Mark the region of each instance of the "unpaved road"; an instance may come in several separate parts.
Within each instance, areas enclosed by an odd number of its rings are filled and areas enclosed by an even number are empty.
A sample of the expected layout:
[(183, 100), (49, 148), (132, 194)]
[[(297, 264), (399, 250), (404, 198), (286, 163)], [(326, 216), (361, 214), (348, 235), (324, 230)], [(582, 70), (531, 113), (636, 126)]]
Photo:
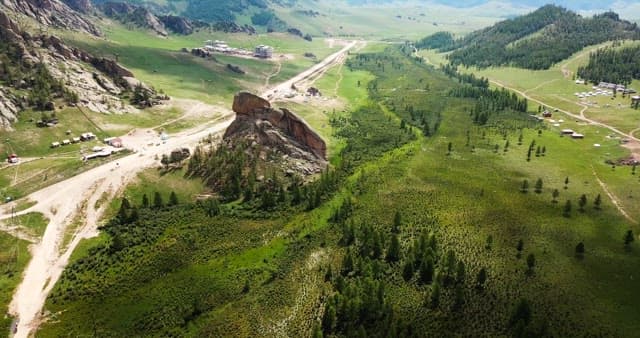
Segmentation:
[[(184, 116), (199, 115), (207, 111), (216, 111), (221, 113), (209, 124), (173, 135), (166, 143), (161, 143), (153, 129), (136, 129), (122, 137), (124, 144), (133, 149), (136, 153), (85, 172), (74, 177), (36, 192), (25, 198), (38, 202), (35, 205), (16, 214), (20, 215), (32, 212), (40, 212), (50, 220), (42, 239), (31, 247), (32, 258), (23, 275), (23, 280), (14, 294), (10, 307), (10, 313), (18, 319), (15, 334), (16, 338), (28, 337), (41, 324), (43, 307), (48, 295), (60, 277), (73, 251), (81, 240), (97, 236), (98, 219), (104, 211), (105, 205), (96, 210), (95, 205), (104, 195), (113, 198), (143, 169), (157, 165), (158, 158), (176, 148), (193, 146), (208, 135), (223, 133), (231, 122), (233, 112), (195, 102), (186, 112)], [(356, 45), (354, 41), (309, 69), (267, 91), (263, 96), (276, 98), (295, 83), (313, 76), (346, 59), (347, 52)], [(70, 224), (75, 221), (81, 224), (68, 244), (63, 247), (63, 240)], [(12, 217), (0, 214), (0, 220)]]
[[(36, 205), (19, 213), (39, 212), (49, 218), (49, 224), (41, 240), (31, 248), (32, 259), (24, 272), (23, 280), (16, 291), (10, 306), (10, 313), (20, 319), (15, 337), (27, 337), (38, 325), (40, 312), (49, 293), (56, 283), (68, 262), (69, 257), (79, 242), (85, 238), (90, 238), (97, 235), (97, 222), (104, 209), (95, 210), (96, 203), (104, 194), (112, 198), (132, 180), (140, 170), (157, 165), (157, 158), (176, 148), (193, 146), (200, 140), (210, 134), (221, 134), (231, 122), (232, 113), (228, 110), (219, 115), (219, 119), (205, 128), (201, 127), (178, 134), (157, 146), (155, 144), (160, 142), (156, 134), (150, 130), (143, 130), (123, 137), (125, 144), (135, 144), (134, 149), (139, 152), (90, 170), (67, 180), (43, 189), (28, 196), (30, 200), (37, 201)], [(68, 226), (74, 220), (82, 220), (81, 226), (70, 243), (64, 249), (61, 245)], [(152, 140), (153, 146), (137, 148), (141, 145), (146, 145)], [(0, 219), (11, 217), (4, 214)]]
[(275, 101), (285, 96), (291, 89), (292, 85), (311, 77), (318, 73), (322, 74), (329, 68), (334, 65), (344, 61), (348, 51), (355, 47), (358, 43), (358, 41), (352, 41), (339, 51), (329, 56), (320, 62), (305, 71), (286, 81), (268, 90), (261, 94), (262, 97), (271, 101)]

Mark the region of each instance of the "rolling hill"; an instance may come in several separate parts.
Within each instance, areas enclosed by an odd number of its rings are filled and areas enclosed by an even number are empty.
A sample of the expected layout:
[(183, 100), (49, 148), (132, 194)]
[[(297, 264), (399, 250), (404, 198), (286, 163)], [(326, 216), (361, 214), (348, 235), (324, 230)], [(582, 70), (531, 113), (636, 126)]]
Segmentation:
[(448, 58), (453, 65), (476, 66), (482, 68), (508, 65), (530, 69), (547, 69), (556, 63), (587, 46), (613, 40), (640, 38), (640, 30), (637, 25), (620, 19), (619, 15), (613, 12), (607, 12), (590, 17), (584, 17), (564, 8), (552, 5), (547, 5), (529, 14), (501, 22), (481, 30), (476, 31), (458, 40), (449, 39), (443, 34), (434, 35), (420, 41), (417, 45), (425, 47), (439, 47), (439, 51), (452, 51)]

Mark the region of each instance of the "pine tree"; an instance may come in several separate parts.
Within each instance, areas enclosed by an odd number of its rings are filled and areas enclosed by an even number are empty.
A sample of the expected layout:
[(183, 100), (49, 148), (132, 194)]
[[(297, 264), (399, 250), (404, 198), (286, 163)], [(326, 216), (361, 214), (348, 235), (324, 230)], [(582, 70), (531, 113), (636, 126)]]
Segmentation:
[(542, 179), (540, 178), (539, 177), (535, 184), (535, 192), (539, 194), (542, 193), (543, 183)]
[(464, 283), (466, 275), (466, 271), (464, 262), (460, 261), (459, 261), (457, 266), (456, 277), (456, 281), (459, 283)]
[(584, 207), (586, 206), (587, 202), (587, 198), (585, 194), (583, 194), (579, 199), (579, 209), (582, 213), (583, 212), (585, 211)]
[(595, 199), (594, 202), (594, 209), (599, 210), (601, 209), (601, 203), (602, 203), (601, 199), (601, 195), (599, 194), (598, 194)]
[(485, 283), (487, 279), (487, 273), (485, 268), (481, 268), (477, 275), (476, 282), (477, 287), (482, 288), (483, 288)]
[(143, 194), (142, 201), (142, 208), (148, 208), (149, 206), (149, 200), (146, 194)]
[(387, 252), (386, 259), (387, 262), (392, 263), (396, 262), (399, 260), (400, 256), (400, 243), (398, 237), (398, 235), (394, 233), (391, 237), (389, 248)]
[(441, 290), (440, 283), (436, 280), (433, 284), (431, 289), (430, 302), (430, 307), (435, 309), (439, 306), (440, 300)]
[(528, 180), (525, 179), (522, 184), (521, 188), (521, 192), (523, 193), (527, 193), (528, 192), (529, 184)]
[(572, 207), (571, 202), (570, 200), (567, 200), (564, 207), (563, 212), (563, 216), (566, 217), (570, 217), (571, 215), (571, 211)]
[(175, 192), (176, 191), (171, 191), (169, 198), (168, 206), (174, 206), (178, 205), (178, 198)]
[(552, 201), (554, 204), (558, 202), (557, 199), (558, 198), (560, 194), (558, 189), (554, 189), (552, 193), (553, 200)]
[(403, 269), (403, 279), (408, 282), (412, 279), (415, 273), (414, 268), (414, 264), (415, 263), (408, 259), (405, 262)]
[(629, 247), (631, 243), (633, 243), (635, 240), (635, 238), (632, 230), (628, 230), (626, 234), (624, 239), (624, 243), (626, 247)]
[(163, 207), (163, 201), (161, 196), (159, 192), (155, 191), (157, 192), (154, 192), (154, 208), (158, 209)]
[(527, 266), (530, 271), (532, 271), (535, 266), (536, 261), (533, 253), (532, 253), (527, 256)]
[(517, 255), (518, 258), (520, 258), (524, 247), (524, 243), (522, 239), (520, 239), (517, 244), (516, 248), (518, 252)]
[(566, 177), (564, 183), (564, 188), (565, 190), (568, 189), (568, 185), (570, 181), (569, 182), (569, 177)]
[(399, 211), (396, 211), (394, 216), (392, 228), (392, 232), (398, 234), (396, 233), (400, 233), (400, 229), (402, 224), (402, 217)]
[(433, 280), (433, 276), (435, 269), (434, 263), (432, 258), (428, 255), (423, 261), (420, 266), (419, 273), (421, 283), (426, 284), (430, 284)]
[(585, 253), (585, 247), (583, 242), (579, 242), (575, 249), (576, 255), (581, 256)]

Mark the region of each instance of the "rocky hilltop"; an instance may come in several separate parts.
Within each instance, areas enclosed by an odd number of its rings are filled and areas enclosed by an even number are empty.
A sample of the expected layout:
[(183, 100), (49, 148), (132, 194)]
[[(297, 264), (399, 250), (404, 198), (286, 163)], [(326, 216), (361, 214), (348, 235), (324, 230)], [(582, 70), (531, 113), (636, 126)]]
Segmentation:
[(161, 36), (168, 36), (167, 29), (177, 34), (188, 35), (193, 33), (194, 27), (193, 23), (187, 19), (182, 17), (172, 15), (160, 16), (156, 16), (152, 11), (145, 7), (141, 6), (132, 5), (126, 2), (118, 2), (110, 1), (103, 4), (101, 8), (105, 15), (115, 19), (124, 23), (132, 23), (140, 27), (152, 30)]
[[(75, 10), (66, 4), (58, 0), (0, 0), (0, 8), (3, 13), (7, 14), (6, 8), (14, 13), (25, 15), (35, 20), (41, 24), (47, 26), (84, 32), (96, 36), (101, 36), (100, 30), (92, 23)], [(79, 10), (91, 8), (89, 0), (70, 0), (67, 2)]]
[(273, 109), (269, 102), (251, 93), (241, 92), (234, 97), (233, 110), (236, 114), (236, 119), (228, 128), (224, 136), (226, 141), (240, 139), (251, 141), (254, 146), (260, 145), (266, 149), (277, 151), (287, 163), (286, 168), (306, 175), (319, 172), (326, 167), (326, 145), (323, 139), (307, 125), (305, 121), (292, 112), (286, 109)]
[[(0, 85), (0, 128), (9, 129), (11, 124), (16, 121), (18, 111), (37, 105), (39, 109), (50, 110), (56, 109), (54, 102), (64, 101), (73, 105), (77, 104), (96, 112), (109, 113), (134, 112), (138, 110), (121, 100), (120, 95), (125, 91), (132, 90), (140, 84), (130, 71), (111, 59), (96, 57), (82, 50), (65, 45), (62, 40), (54, 36), (32, 35), (24, 31), (4, 12), (0, 12)], [(38, 95), (36, 89), (44, 83), (52, 92)], [(154, 96), (151, 90), (144, 87), (148, 97)], [(30, 96), (24, 96), (18, 93), (27, 91)]]

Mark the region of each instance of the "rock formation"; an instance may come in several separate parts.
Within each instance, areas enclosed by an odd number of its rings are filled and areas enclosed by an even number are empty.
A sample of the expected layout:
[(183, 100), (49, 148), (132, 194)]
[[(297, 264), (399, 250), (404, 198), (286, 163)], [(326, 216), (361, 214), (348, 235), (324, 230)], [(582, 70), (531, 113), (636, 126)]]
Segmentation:
[(137, 26), (153, 30), (159, 35), (163, 36), (167, 36), (168, 34), (162, 22), (150, 11), (147, 8), (139, 6), (131, 5), (125, 2), (105, 2), (102, 7), (103, 12), (108, 16), (116, 19), (124, 23), (128, 23), (131, 22), (137, 25)]
[[(92, 23), (66, 4), (57, 0), (0, 0), (0, 3), (6, 8), (16, 13), (25, 15), (36, 20), (42, 25), (84, 32), (97, 36), (101, 35), (100, 30)], [(85, 1), (78, 0), (68, 2), (80, 5)], [(1, 12), (7, 12), (0, 5)]]
[(90, 0), (63, 0), (63, 2), (69, 6), (71, 8), (81, 13), (88, 14), (90, 14), (93, 10), (94, 9), (92, 4)]
[(236, 114), (236, 119), (229, 127), (224, 136), (225, 141), (240, 138), (248, 140), (272, 150), (276, 150), (282, 154), (282, 158), (288, 162), (287, 169), (296, 170), (303, 174), (309, 174), (321, 171), (326, 167), (326, 145), (322, 138), (305, 123), (300, 117), (286, 109), (273, 109), (269, 102), (255, 95), (246, 92), (242, 92), (234, 96), (233, 109)]
[(159, 35), (164, 36), (168, 35), (167, 30), (183, 35), (188, 35), (193, 33), (194, 29), (194, 24), (189, 20), (183, 17), (171, 15), (157, 16), (151, 11), (145, 7), (133, 5), (125, 2), (110, 2), (103, 3), (102, 8), (105, 15), (116, 19), (124, 23), (133, 23), (137, 26), (153, 30)]
[[(15, 90), (29, 91), (31, 84), (30, 75), (37, 64), (43, 63), (54, 80), (62, 82), (65, 89), (77, 95), (78, 103), (95, 112), (114, 113), (136, 112), (138, 110), (120, 99), (119, 95), (125, 90), (129, 90), (141, 83), (134, 79), (131, 72), (114, 61), (106, 58), (96, 57), (82, 50), (65, 45), (62, 40), (54, 36), (33, 36), (22, 30), (9, 17), (5, 12), (0, 11), (0, 42), (10, 47), (13, 52), (4, 59), (10, 67), (19, 67), (22, 74), (21, 78), (0, 82), (0, 129), (10, 129), (11, 123), (15, 122), (18, 112), (28, 107), (27, 98), (15, 95), (20, 92)], [(4, 81), (2, 75), (2, 67), (0, 67), (0, 81)]]
[(159, 19), (164, 25), (167, 29), (177, 34), (185, 35), (189, 35), (193, 33), (194, 29), (193, 24), (187, 19), (183, 17), (171, 15), (163, 16), (159, 17)]

